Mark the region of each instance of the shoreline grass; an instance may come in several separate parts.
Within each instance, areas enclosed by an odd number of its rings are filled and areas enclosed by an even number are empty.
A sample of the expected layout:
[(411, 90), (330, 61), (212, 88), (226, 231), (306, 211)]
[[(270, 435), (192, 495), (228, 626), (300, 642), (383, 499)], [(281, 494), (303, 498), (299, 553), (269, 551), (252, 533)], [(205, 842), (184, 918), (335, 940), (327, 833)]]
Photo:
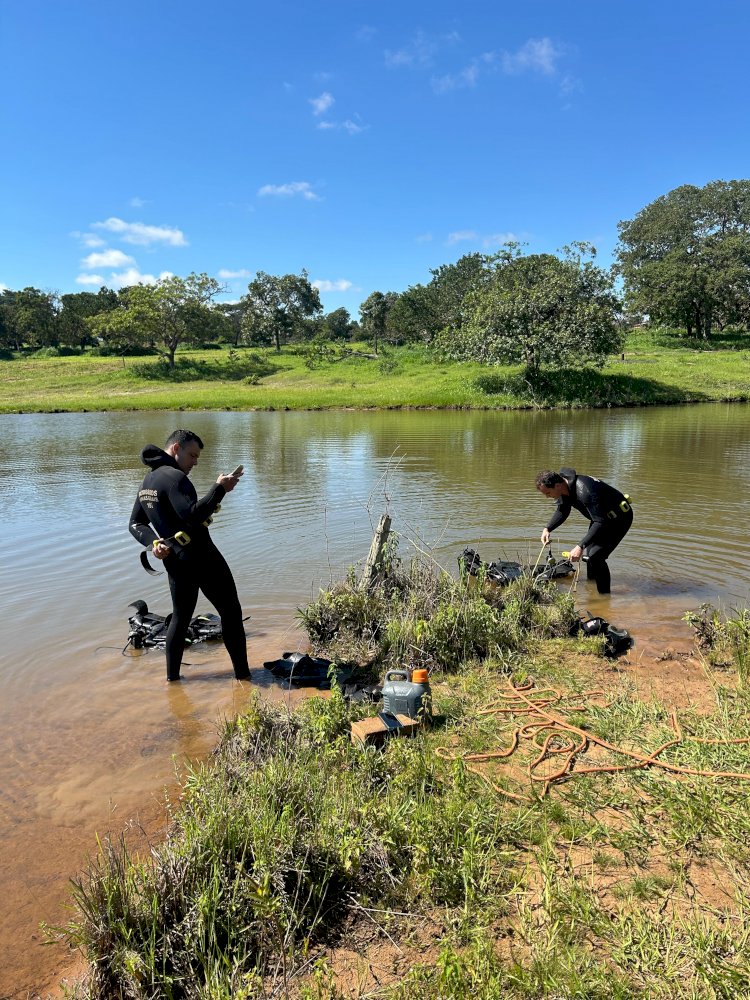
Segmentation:
[(0, 413), (8, 413), (178, 409), (197, 410), (289, 410), (433, 408), (500, 409), (608, 407), (658, 405), (708, 401), (748, 401), (750, 395), (750, 338), (737, 339), (710, 351), (688, 346), (664, 346), (659, 337), (640, 334), (632, 336), (624, 356), (611, 359), (602, 371), (568, 369), (545, 374), (531, 387), (518, 367), (491, 367), (473, 363), (439, 362), (422, 347), (388, 347), (375, 359), (359, 353), (336, 360), (311, 360), (295, 348), (284, 348), (279, 355), (271, 349), (213, 349), (181, 351), (172, 373), (155, 357), (100, 357), (90, 354), (67, 357), (29, 357), (0, 360), (3, 383)]
[[(349, 721), (369, 710), (347, 704), (337, 687), (327, 699), (310, 699), (291, 715), (258, 704), (226, 725), (214, 757), (190, 770), (167, 837), (146, 859), (131, 859), (122, 844), (105, 843), (97, 863), (75, 883), (76, 918), (67, 934), (91, 962), (90, 979), (72, 995), (98, 1000), (113, 997), (338, 1000), (355, 995), (394, 1000), (567, 997), (727, 998), (750, 995), (750, 781), (673, 773), (655, 766), (565, 775), (544, 796), (529, 783), (527, 766), (543, 743), (531, 734), (517, 757), (466, 758), (507, 750), (528, 715), (488, 710), (514, 686), (539, 694), (556, 688), (555, 714), (610, 745), (651, 758), (675, 734), (669, 707), (637, 700), (622, 674), (604, 671), (598, 638), (569, 638), (573, 610), (568, 594), (524, 578), (501, 590), (454, 580), (430, 562), (414, 561), (405, 570), (395, 560), (383, 584), (367, 595), (351, 579), (322, 592), (301, 614), (314, 648), (344, 660), (347, 651), (380, 672), (392, 663), (430, 664), (437, 720), (414, 739), (390, 740), (382, 750), (352, 746)], [(715, 686), (713, 710), (680, 712), (681, 737), (659, 759), (695, 770), (743, 773), (750, 736), (750, 700), (746, 686)], [(338, 957), (354, 949), (380, 964), (377, 983), (363, 968), (356, 993)], [(582, 765), (612, 767), (624, 758), (593, 744), (580, 756)], [(393, 967), (384, 968), (383, 952), (390, 949)]]

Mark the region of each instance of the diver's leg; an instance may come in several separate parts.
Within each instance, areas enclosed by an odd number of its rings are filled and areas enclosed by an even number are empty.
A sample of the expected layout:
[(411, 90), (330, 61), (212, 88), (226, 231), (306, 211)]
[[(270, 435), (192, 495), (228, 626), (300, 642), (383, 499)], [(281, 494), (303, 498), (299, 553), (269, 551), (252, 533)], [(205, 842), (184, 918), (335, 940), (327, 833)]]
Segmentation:
[(188, 629), (194, 613), (198, 595), (198, 583), (193, 574), (183, 564), (169, 567), (169, 584), (172, 597), (173, 609), (166, 636), (167, 681), (175, 681), (180, 679), (180, 671)]
[(611, 591), (611, 580), (610, 571), (606, 560), (601, 558), (596, 562), (594, 579), (596, 583), (597, 590), (599, 594), (609, 594)]
[(215, 607), (221, 619), (223, 640), (231, 659), (236, 679), (246, 679), (250, 677), (247, 653), (247, 642), (242, 617), (242, 610), (233, 576), (226, 561), (216, 548), (203, 565), (200, 588), (205, 596)]
[(592, 545), (585, 550), (587, 579), (596, 583), (597, 591), (601, 594), (610, 593), (611, 580), (609, 568), (606, 561), (609, 551), (606, 547), (599, 545)]

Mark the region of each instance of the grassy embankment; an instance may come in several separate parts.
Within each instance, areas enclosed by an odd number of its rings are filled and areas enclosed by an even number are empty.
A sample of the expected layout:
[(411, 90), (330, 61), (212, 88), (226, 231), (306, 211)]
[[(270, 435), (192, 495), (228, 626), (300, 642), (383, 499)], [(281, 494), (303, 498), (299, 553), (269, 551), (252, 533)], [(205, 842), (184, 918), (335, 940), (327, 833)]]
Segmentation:
[[(140, 409), (288, 409), (422, 407), (496, 408), (617, 406), (716, 400), (744, 400), (750, 397), (750, 335), (733, 334), (715, 341), (709, 351), (643, 330), (631, 335), (624, 358), (612, 358), (602, 372), (564, 370), (545, 375), (533, 388), (525, 382), (518, 367), (503, 368), (437, 361), (422, 347), (387, 348), (377, 360), (355, 355), (341, 360), (317, 360), (311, 369), (302, 355), (287, 347), (279, 354), (270, 349), (184, 351), (178, 354), (176, 369), (171, 374), (155, 357), (115, 358), (89, 355), (52, 358), (14, 358), (0, 361), (2, 384), (0, 412), (32, 412)], [(369, 350), (358, 344), (360, 354)]]
[[(131, 860), (121, 845), (106, 845), (98, 865), (77, 887), (78, 925), (73, 935), (93, 963), (88, 997), (251, 998), (284, 996), (320, 1000), (357, 996), (397, 1000), (462, 1000), (466, 998), (733, 998), (750, 996), (750, 781), (675, 771), (742, 772), (747, 768), (750, 718), (747, 678), (750, 620), (745, 614), (731, 628), (706, 612), (693, 622), (715, 665), (705, 664), (713, 702), (704, 712), (685, 711), (675, 720), (663, 704), (637, 701), (625, 677), (601, 657), (601, 638), (568, 638), (575, 611), (567, 591), (523, 579), (504, 589), (465, 586), (423, 559), (405, 570), (395, 565), (386, 583), (367, 595), (349, 581), (323, 594), (301, 614), (315, 649), (336, 658), (375, 662), (378, 671), (405, 660), (431, 665), (437, 724), (412, 740), (392, 739), (383, 750), (354, 748), (348, 735), (351, 710), (337, 691), (330, 699), (310, 699), (291, 717), (258, 706), (226, 727), (215, 758), (191, 771), (169, 835), (147, 860)], [(513, 747), (517, 732), (519, 747), (507, 756), (484, 756)], [(533, 768), (544, 746), (547, 759)]]

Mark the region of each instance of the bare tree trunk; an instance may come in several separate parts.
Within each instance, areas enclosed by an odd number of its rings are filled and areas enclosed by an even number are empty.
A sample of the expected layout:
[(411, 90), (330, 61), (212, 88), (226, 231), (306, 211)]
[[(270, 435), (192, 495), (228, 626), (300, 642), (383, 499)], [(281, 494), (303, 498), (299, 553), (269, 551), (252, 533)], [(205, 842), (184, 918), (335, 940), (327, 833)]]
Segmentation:
[(391, 520), (390, 515), (382, 514), (373, 538), (360, 583), (361, 589), (370, 589), (373, 585), (382, 568), (382, 554), (390, 532)]

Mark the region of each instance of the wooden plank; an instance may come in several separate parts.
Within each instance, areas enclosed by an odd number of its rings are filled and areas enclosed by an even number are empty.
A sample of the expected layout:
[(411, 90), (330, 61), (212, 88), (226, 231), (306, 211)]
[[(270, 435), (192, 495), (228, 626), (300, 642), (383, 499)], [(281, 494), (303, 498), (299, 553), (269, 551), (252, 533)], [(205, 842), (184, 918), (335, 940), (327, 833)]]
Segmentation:
[(412, 735), (421, 727), (421, 722), (399, 713), (396, 717), (402, 725), (397, 729), (389, 729), (386, 725), (378, 716), (370, 717), (351, 723), (351, 739), (354, 744), (373, 745), (381, 745), (388, 737)]

